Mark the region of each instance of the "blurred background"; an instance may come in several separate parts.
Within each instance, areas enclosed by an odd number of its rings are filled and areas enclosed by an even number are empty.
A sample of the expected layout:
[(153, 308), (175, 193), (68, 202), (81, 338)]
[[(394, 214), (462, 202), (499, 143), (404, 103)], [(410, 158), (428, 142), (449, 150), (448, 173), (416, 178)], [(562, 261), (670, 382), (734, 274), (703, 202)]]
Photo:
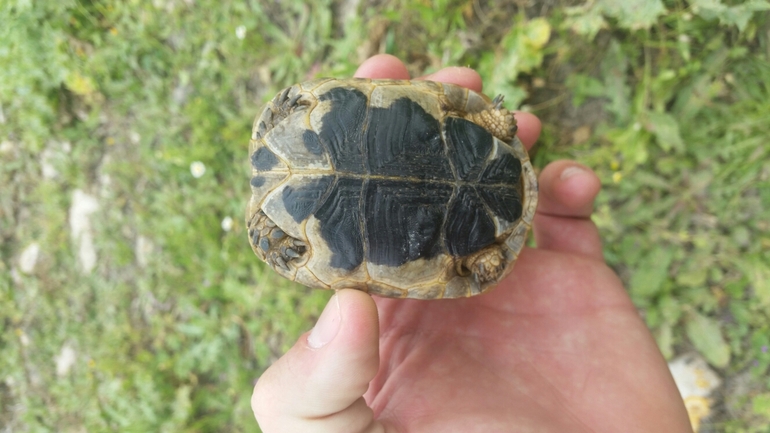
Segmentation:
[(770, 432), (770, 98), (770, 3), (765, 0), (596, 0), (584, 2), (565, 0), (320, 0), (316, 1), (216, 0), (0, 0), (0, 432), (256, 432), (248, 401), (255, 378), (311, 326), (330, 294), (285, 282), (266, 269), (250, 251), (244, 228), (245, 205), (250, 195), (247, 150), (251, 124), (262, 104), (285, 86), (317, 76), (350, 77), (360, 62), (375, 53), (390, 53), (404, 60), (415, 77), (453, 64), (477, 68), (490, 95), (504, 94), (507, 107), (531, 111), (543, 119), (544, 131), (532, 154), (537, 168), (559, 158), (573, 158), (595, 169), (604, 183), (594, 218), (606, 243), (606, 259), (620, 275), (667, 358), (692, 353), (716, 373), (717, 390), (704, 398), (703, 432)]

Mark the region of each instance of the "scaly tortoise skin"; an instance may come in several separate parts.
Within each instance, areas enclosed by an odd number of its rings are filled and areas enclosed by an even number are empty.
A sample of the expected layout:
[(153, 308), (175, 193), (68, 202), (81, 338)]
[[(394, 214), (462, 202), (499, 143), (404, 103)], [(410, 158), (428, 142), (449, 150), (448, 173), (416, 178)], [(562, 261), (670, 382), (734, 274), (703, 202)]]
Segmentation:
[(256, 254), (282, 276), (308, 286), (325, 289), (355, 288), (384, 297), (427, 299), (468, 297), (487, 291), (509, 273), (524, 244), (537, 206), (537, 180), (526, 150), (515, 136), (516, 126), (513, 114), (503, 108), (500, 95), (493, 100), (466, 88), (437, 82), (357, 79), (321, 79), (295, 85), (280, 92), (255, 120), (250, 145), (252, 195), (246, 217), (250, 244)]

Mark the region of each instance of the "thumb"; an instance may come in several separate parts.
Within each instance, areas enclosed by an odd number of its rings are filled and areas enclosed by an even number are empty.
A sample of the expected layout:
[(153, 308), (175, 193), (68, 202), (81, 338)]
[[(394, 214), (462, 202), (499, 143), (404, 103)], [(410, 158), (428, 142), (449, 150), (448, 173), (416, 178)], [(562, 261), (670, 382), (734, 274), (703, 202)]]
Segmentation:
[(377, 311), (374, 301), (369, 295), (358, 290), (346, 289), (338, 292), (331, 298), (311, 332), (304, 334), (288, 352), (265, 371), (256, 384), (252, 398), (252, 409), (263, 433), (286, 432), (318, 433), (333, 432), (367, 433), (384, 431), (382, 426), (374, 422), (372, 412), (362, 397), (379, 368), (379, 335)]

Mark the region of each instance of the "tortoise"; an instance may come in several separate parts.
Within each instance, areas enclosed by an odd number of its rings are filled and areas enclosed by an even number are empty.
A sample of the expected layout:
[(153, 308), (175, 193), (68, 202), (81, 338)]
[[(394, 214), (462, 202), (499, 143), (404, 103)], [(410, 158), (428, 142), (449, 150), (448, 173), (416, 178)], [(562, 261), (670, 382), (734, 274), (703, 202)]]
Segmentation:
[(502, 96), (492, 99), (457, 85), (418, 80), (320, 79), (294, 85), (278, 93), (255, 119), (250, 142), (251, 195), (246, 218), (249, 240), (254, 253), (282, 276), (310, 287), (329, 289), (355, 288), (384, 297), (427, 299), (468, 297), (487, 291), (509, 273), (524, 244), (537, 206), (537, 179), (525, 148), (515, 135), (517, 127), (513, 114), (502, 106)]

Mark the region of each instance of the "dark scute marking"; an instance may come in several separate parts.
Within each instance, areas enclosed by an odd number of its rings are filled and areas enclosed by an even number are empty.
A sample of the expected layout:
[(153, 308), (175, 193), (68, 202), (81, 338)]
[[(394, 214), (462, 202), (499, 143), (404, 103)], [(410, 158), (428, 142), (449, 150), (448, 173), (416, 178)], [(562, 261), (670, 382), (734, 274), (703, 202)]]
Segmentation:
[(340, 178), (321, 207), (314, 214), (320, 224), (321, 237), (325, 240), (332, 253), (330, 266), (350, 271), (359, 266), (363, 260), (363, 244), (360, 219), (360, 204), (362, 185), (362, 180), (353, 178)]
[(259, 247), (265, 252), (267, 252), (269, 250), (270, 246), (269, 240), (267, 238), (263, 237), (259, 239)]
[(331, 101), (331, 108), (322, 118), (322, 127), (318, 135), (321, 142), (330, 152), (333, 165), (338, 171), (342, 171), (360, 174), (364, 173), (362, 142), (364, 124), (366, 119), (368, 102), (366, 95), (356, 89), (334, 88), (320, 96), (321, 101)]
[(479, 186), (477, 191), (485, 203), (490, 209), (494, 213), (499, 217), (510, 222), (518, 220), (522, 214), (522, 201), (520, 195), (516, 189), (507, 187), (499, 187)]
[(259, 171), (266, 171), (277, 165), (279, 161), (275, 154), (271, 150), (266, 147), (261, 147), (251, 155), (251, 163), (254, 168)]
[(266, 180), (264, 176), (254, 176), (250, 181), (251, 186), (255, 188), (259, 188), (260, 187), (264, 184)]
[(296, 188), (288, 184), (282, 192), (282, 197), (284, 205), (287, 211), (293, 218), (297, 222), (303, 221), (318, 208), (329, 187), (333, 183), (334, 178), (330, 176), (324, 176), (309, 182)]
[(495, 241), (495, 224), (484, 207), (481, 200), (473, 187), (466, 186), (460, 188), (457, 195), (450, 204), (445, 227), (445, 237), (446, 247), (450, 254), (457, 257), (463, 257), (478, 251), (491, 244)]
[(306, 130), (303, 134), (303, 142), (306, 148), (311, 154), (319, 156), (323, 154), (324, 152), (323, 146), (317, 133), (310, 130)]
[(399, 266), (407, 262), (422, 258), (427, 259), (434, 257), (442, 251), (441, 234), (447, 203), (452, 193), (452, 187), (447, 185), (432, 185), (428, 188), (426, 184), (417, 182), (370, 180), (366, 188), (366, 198), (364, 210), (366, 224), (367, 260), (379, 265)]
[(445, 122), (450, 157), (461, 180), (476, 180), (492, 148), (493, 142), (493, 136), (487, 130), (472, 122), (462, 118), (448, 117)]
[(487, 184), (496, 184), (503, 183), (511, 185), (516, 185), (519, 181), (519, 179), (522, 169), (521, 161), (511, 154), (505, 154), (490, 162), (481, 175), (480, 182)]
[(445, 155), (439, 121), (415, 102), (407, 98), (400, 98), (386, 108), (372, 107), (366, 133), (367, 156), (369, 173), (380, 175), (411, 176), (434, 179), (453, 179), (453, 175)]

